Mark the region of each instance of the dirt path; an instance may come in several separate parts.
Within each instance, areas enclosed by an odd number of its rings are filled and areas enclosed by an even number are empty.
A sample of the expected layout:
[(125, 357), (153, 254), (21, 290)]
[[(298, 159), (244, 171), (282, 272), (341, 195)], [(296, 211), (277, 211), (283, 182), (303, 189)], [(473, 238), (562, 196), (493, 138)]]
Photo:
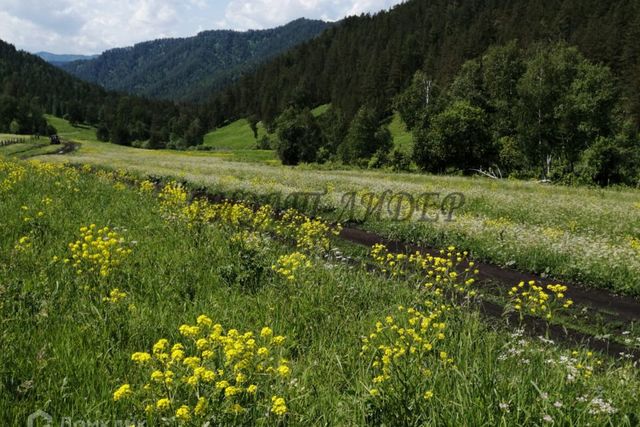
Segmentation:
[(79, 148), (80, 144), (70, 141), (63, 141), (63, 143), (62, 147), (57, 151), (49, 154), (52, 155), (62, 155), (71, 153), (75, 151)]
[[(617, 295), (602, 289), (590, 288), (580, 284), (561, 282), (570, 287), (570, 296), (576, 304), (589, 307), (605, 314), (609, 317), (613, 317), (625, 322), (640, 321), (640, 301), (632, 297)], [(390, 251), (401, 253), (409, 253), (417, 251), (424, 253), (437, 254), (436, 248), (421, 246), (393, 240), (386, 239), (378, 234), (351, 227), (345, 226), (340, 234), (341, 238), (350, 242), (370, 247), (380, 243), (385, 244)], [(511, 269), (500, 267), (491, 264), (475, 262), (479, 272), (479, 280), (484, 281), (489, 281), (507, 289), (522, 281), (537, 280), (544, 284), (558, 283), (549, 279)]]

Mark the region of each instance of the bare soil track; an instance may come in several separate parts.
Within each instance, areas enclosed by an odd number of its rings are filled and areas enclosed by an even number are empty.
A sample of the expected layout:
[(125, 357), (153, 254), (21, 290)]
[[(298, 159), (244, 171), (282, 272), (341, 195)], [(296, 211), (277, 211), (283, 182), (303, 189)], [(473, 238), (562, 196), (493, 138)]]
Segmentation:
[[(589, 307), (625, 322), (640, 321), (640, 301), (632, 297), (614, 294), (605, 290), (593, 288), (578, 284), (562, 282), (570, 287), (570, 296), (576, 304)], [(404, 242), (386, 239), (378, 234), (356, 228), (345, 226), (340, 234), (341, 238), (351, 242), (369, 247), (380, 243), (385, 244), (390, 251), (398, 253), (411, 253), (417, 251), (434, 255), (439, 251), (433, 247), (415, 245)], [(517, 270), (501, 267), (491, 264), (475, 262), (479, 272), (479, 280), (484, 281), (490, 281), (506, 288), (510, 288), (522, 281), (536, 280), (546, 285), (558, 282), (532, 274), (523, 273)]]
[(63, 141), (62, 147), (56, 152), (51, 153), (49, 154), (56, 155), (61, 155), (68, 154), (73, 152), (79, 148), (79, 144), (74, 142), (68, 141)]
[[(526, 315), (521, 323), (518, 313), (504, 314), (504, 306), (483, 299), (479, 304), (479, 309), (483, 315), (493, 318), (502, 318), (509, 324), (518, 325), (522, 323), (528, 335), (542, 337), (556, 341), (586, 346), (591, 349), (616, 357), (623, 355), (640, 361), (640, 351), (614, 341), (602, 340), (588, 334), (556, 324), (550, 324), (540, 318)], [(571, 297), (577, 304), (590, 306), (598, 310), (605, 308), (608, 312), (617, 314), (622, 319), (630, 321), (637, 320), (640, 316), (640, 302), (630, 297), (614, 295), (605, 291), (589, 289), (582, 286), (571, 285)], [(397, 253), (411, 253), (416, 251), (436, 255), (439, 251), (432, 247), (426, 247), (398, 241), (389, 240), (377, 234), (356, 228), (344, 226), (339, 237), (347, 241), (369, 247), (379, 243), (384, 244), (391, 251)], [(494, 265), (476, 262), (476, 266), (479, 270), (480, 283), (490, 281), (506, 288), (510, 288), (521, 281), (538, 280), (546, 284), (553, 281), (538, 277), (511, 269), (501, 268)]]

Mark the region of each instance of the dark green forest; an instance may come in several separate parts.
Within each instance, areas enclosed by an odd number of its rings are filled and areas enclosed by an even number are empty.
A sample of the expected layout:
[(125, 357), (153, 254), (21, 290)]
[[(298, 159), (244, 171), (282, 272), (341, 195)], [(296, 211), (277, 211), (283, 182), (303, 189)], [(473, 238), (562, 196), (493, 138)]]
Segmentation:
[(266, 60), (318, 35), (331, 25), (322, 21), (299, 19), (284, 26), (267, 30), (241, 32), (224, 30), (204, 31), (193, 37), (155, 40), (137, 44), (133, 47), (113, 49), (105, 52), (93, 60), (58, 64), (62, 69), (84, 80), (99, 84), (105, 88), (153, 98), (199, 101), (202, 97), (223, 89), (244, 73), (249, 71)]
[(515, 39), (522, 48), (537, 42), (553, 43), (562, 42), (578, 47), (588, 60), (609, 66), (614, 72), (636, 125), (640, 122), (640, 2), (633, 0), (598, 1), (594, 0), (469, 0), (452, 2), (447, 0), (411, 0), (395, 7), (389, 12), (348, 18), (316, 38), (293, 49), (245, 76), (243, 80), (212, 100), (212, 109), (241, 116), (254, 114), (269, 122), (292, 103), (307, 107), (330, 103), (340, 109), (350, 120), (364, 104), (383, 112), (391, 107), (393, 98), (407, 86), (416, 71), (423, 70), (442, 87), (449, 84), (465, 61), (479, 56), (491, 46), (505, 44)]
[(73, 123), (84, 123), (96, 126), (98, 139), (126, 145), (142, 141), (148, 148), (162, 148), (166, 146), (185, 147), (200, 144), (207, 127), (205, 112), (191, 105), (180, 105), (166, 101), (155, 101), (105, 90), (99, 86), (84, 82), (49, 64), (36, 56), (17, 50), (10, 44), (0, 41), (0, 132), (49, 134), (55, 132), (44, 120), (43, 114), (47, 113), (66, 118)]
[(538, 177), (559, 181), (606, 184), (617, 183), (634, 184), (638, 179), (640, 152), (636, 129), (620, 95), (615, 76), (609, 67), (589, 61), (575, 48), (562, 43), (550, 44), (536, 44), (522, 50), (514, 42), (489, 48), (482, 56), (466, 62), (445, 91), (435, 87), (424, 72), (418, 71), (409, 87), (396, 98), (396, 106), (404, 121), (414, 134), (413, 159), (421, 169), (434, 173), (457, 172), (480, 172), (495, 176)]
[[(276, 131), (280, 156), (284, 163), (333, 160), (370, 167), (388, 165), (405, 169), (411, 160), (422, 170), (439, 173), (474, 173), (600, 183), (634, 183), (638, 182), (637, 131), (640, 119), (640, 1), (621, 0), (609, 2), (581, 1), (472, 0), (461, 2), (412, 0), (376, 15), (347, 18), (339, 25), (268, 63), (210, 101), (214, 124), (232, 117), (255, 117)], [(411, 156), (392, 150), (383, 125), (394, 110), (398, 110), (414, 136), (415, 148)], [(326, 102), (332, 105), (327, 118), (314, 122), (305, 110)], [(308, 133), (323, 135), (311, 148), (303, 145), (311, 139), (301, 124), (308, 123)]]
[(640, 176), (640, 144), (636, 126), (628, 112), (615, 76), (609, 67), (587, 60), (578, 49), (563, 43), (537, 43), (524, 50), (515, 41), (502, 45), (490, 47), (484, 54), (465, 62), (448, 86), (440, 86), (421, 69), (415, 73), (409, 86), (393, 98), (393, 107), (413, 136), (413, 151), (409, 153), (393, 148), (393, 141), (382, 115), (369, 105), (362, 106), (350, 122), (339, 109), (332, 107), (317, 120), (307, 108), (290, 105), (273, 123), (276, 140), (272, 142), (284, 164), (332, 161), (372, 168), (389, 167), (398, 170), (408, 170), (412, 162), (421, 170), (433, 173), (478, 174), (494, 177), (538, 178), (569, 183), (625, 184), (636, 185)]

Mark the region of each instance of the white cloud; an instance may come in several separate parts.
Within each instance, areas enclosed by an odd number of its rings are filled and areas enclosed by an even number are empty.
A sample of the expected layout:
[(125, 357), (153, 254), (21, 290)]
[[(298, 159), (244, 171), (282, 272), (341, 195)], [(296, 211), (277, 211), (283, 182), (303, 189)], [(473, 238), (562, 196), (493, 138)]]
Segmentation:
[(277, 1), (271, 0), (230, 0), (226, 8), (225, 21), (230, 27), (243, 29), (258, 28), (267, 28), (279, 25), (300, 17), (315, 18), (333, 21), (349, 15), (356, 15), (367, 12), (374, 12), (388, 8), (401, 2), (398, 0), (281, 0)]
[(401, 0), (47, 0), (0, 0), (0, 38), (29, 51), (47, 50), (57, 53), (97, 53), (109, 48), (127, 46), (143, 41), (163, 37), (181, 37), (193, 35), (204, 29), (228, 28), (241, 30), (267, 28), (284, 24), (294, 19), (302, 17), (330, 20), (336, 20), (348, 15), (381, 10), (396, 4)]

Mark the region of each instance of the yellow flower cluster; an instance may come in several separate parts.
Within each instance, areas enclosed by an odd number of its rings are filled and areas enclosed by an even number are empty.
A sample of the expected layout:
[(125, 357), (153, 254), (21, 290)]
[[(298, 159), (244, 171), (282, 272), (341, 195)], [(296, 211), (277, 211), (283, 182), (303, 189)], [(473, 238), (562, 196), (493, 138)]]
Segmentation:
[(72, 167), (62, 164), (46, 163), (38, 161), (30, 161), (26, 163), (29, 170), (29, 175), (33, 177), (37, 177), (44, 180), (53, 182), (55, 186), (69, 190), (69, 191), (78, 192), (79, 190), (76, 186), (80, 176), (78, 170)]
[(191, 203), (184, 206), (178, 211), (178, 218), (187, 224), (189, 228), (199, 225), (206, 224), (212, 221), (215, 215), (212, 205), (202, 199), (196, 199)]
[(131, 388), (129, 384), (124, 384), (118, 388), (113, 394), (113, 397), (114, 401), (117, 401), (125, 399), (132, 395), (132, 393)]
[(235, 229), (240, 228), (245, 228), (256, 231), (269, 231), (273, 221), (274, 212), (270, 205), (263, 206), (256, 210), (251, 209), (250, 207), (242, 203), (233, 203), (227, 201), (213, 205), (213, 220), (222, 224), (227, 225)]
[(0, 193), (3, 193), (11, 191), (17, 183), (23, 180), (27, 173), (26, 168), (19, 164), (15, 162), (5, 161), (0, 160), (0, 178), (2, 178), (0, 181)]
[(479, 273), (473, 261), (468, 261), (468, 252), (458, 252), (455, 247), (449, 247), (445, 250), (440, 250), (438, 255), (423, 254), (418, 251), (409, 255), (401, 253), (391, 253), (384, 244), (375, 244), (371, 250), (371, 256), (376, 266), (383, 272), (394, 278), (401, 278), (416, 284), (418, 288), (430, 291), (437, 295), (441, 295), (445, 291), (454, 291), (460, 293), (465, 293), (470, 296), (476, 296), (476, 290), (469, 290), (476, 281), (475, 276)]
[[(124, 169), (119, 169), (114, 171), (102, 169), (98, 169), (95, 174), (99, 179), (106, 183), (112, 184), (115, 189), (120, 191), (126, 188), (125, 182), (131, 182), (135, 181), (134, 177), (130, 176)], [(83, 167), (83, 172), (87, 173), (87, 169)], [(91, 172), (91, 168), (89, 166), (88, 171)]]
[(269, 412), (282, 417), (288, 412), (285, 399), (276, 393), (286, 391), (291, 373), (289, 363), (284, 357), (286, 337), (276, 336), (271, 328), (265, 326), (259, 333), (247, 332), (242, 333), (234, 329), (226, 330), (206, 315), (200, 315), (194, 325), (184, 324), (177, 329), (186, 341), (171, 344), (168, 339), (161, 339), (153, 345), (150, 352), (138, 352), (131, 355), (132, 361), (146, 372), (148, 380), (133, 393), (122, 392), (124, 385), (114, 392), (114, 400), (122, 400), (125, 396), (135, 405), (141, 405), (149, 417), (164, 417), (173, 416), (183, 422), (197, 419), (201, 425), (204, 421), (214, 419), (223, 424), (225, 419), (237, 422), (240, 415), (248, 423), (255, 422)]
[(558, 284), (543, 286), (532, 280), (526, 283), (523, 281), (516, 286), (512, 287), (508, 293), (510, 300), (509, 306), (522, 314), (527, 313), (533, 315), (538, 315), (543, 316), (547, 319), (552, 319), (554, 312), (561, 308), (567, 309), (573, 305), (573, 301), (566, 298), (567, 286)]
[(28, 236), (24, 236), (19, 239), (14, 248), (17, 252), (26, 252), (33, 247), (31, 238)]
[(303, 270), (311, 268), (312, 264), (308, 257), (304, 254), (299, 252), (295, 252), (291, 254), (280, 256), (275, 265), (271, 266), (273, 271), (291, 281), (296, 280), (296, 274)]
[(110, 291), (108, 296), (103, 298), (103, 302), (107, 302), (112, 304), (116, 304), (118, 303), (127, 297), (127, 293), (126, 293), (122, 291), (117, 288), (114, 289)]
[(330, 248), (330, 235), (340, 235), (341, 228), (339, 225), (335, 227), (331, 227), (320, 219), (312, 219), (292, 209), (288, 209), (282, 216), (281, 221), (285, 224), (286, 230), (286, 234), (289, 234), (296, 242), (297, 247), (302, 250), (313, 252), (327, 252)]
[(154, 189), (155, 191), (155, 186), (153, 182), (149, 180), (144, 180), (139, 183), (139, 189), (140, 193), (147, 194), (153, 193)]
[(188, 203), (188, 193), (182, 185), (175, 183), (169, 183), (163, 187), (159, 195), (162, 212), (167, 219), (180, 221), (187, 224), (191, 227), (197, 224), (204, 224), (215, 222), (234, 231), (239, 230), (260, 233), (270, 234), (282, 239), (293, 240), (299, 250), (311, 252), (326, 252), (330, 247), (330, 235), (340, 234), (341, 226), (333, 227), (320, 219), (312, 219), (292, 209), (286, 211), (279, 219), (275, 219), (276, 214), (270, 205), (265, 205), (255, 209), (243, 203), (234, 203), (227, 201), (220, 203), (211, 203), (203, 199), (196, 199)]
[(170, 182), (163, 187), (158, 195), (163, 213), (170, 219), (174, 219), (178, 212), (187, 205), (188, 194), (184, 187), (180, 184), (175, 182)]
[(128, 257), (132, 253), (132, 249), (119, 234), (108, 227), (98, 228), (94, 223), (89, 226), (80, 228), (80, 238), (76, 241), (68, 244), (71, 253), (71, 257), (64, 260), (65, 263), (72, 265), (78, 275), (87, 274), (96, 274), (102, 277), (106, 277)]
[(165, 218), (185, 223), (191, 228), (196, 225), (206, 224), (214, 221), (235, 229), (246, 227), (255, 230), (264, 230), (265, 219), (270, 217), (272, 210), (267, 206), (255, 212), (244, 204), (226, 202), (213, 204), (204, 199), (195, 199), (189, 204), (188, 199), (188, 194), (185, 188), (180, 184), (172, 182), (164, 186), (159, 195), (161, 208)]
[(450, 307), (427, 301), (422, 308), (407, 308), (400, 306), (395, 316), (391, 315), (376, 323), (375, 328), (368, 337), (362, 339), (363, 344), (361, 356), (371, 361), (373, 376), (369, 391), (375, 401), (386, 402), (390, 401), (405, 402), (408, 407), (413, 407), (416, 411), (434, 396), (432, 389), (435, 375), (453, 366), (453, 359), (441, 348), (446, 338), (446, 324), (442, 319)]
[(272, 403), (271, 412), (279, 416), (282, 416), (286, 414), (288, 409), (287, 408), (286, 404), (285, 399), (281, 397), (273, 396), (272, 399)]

